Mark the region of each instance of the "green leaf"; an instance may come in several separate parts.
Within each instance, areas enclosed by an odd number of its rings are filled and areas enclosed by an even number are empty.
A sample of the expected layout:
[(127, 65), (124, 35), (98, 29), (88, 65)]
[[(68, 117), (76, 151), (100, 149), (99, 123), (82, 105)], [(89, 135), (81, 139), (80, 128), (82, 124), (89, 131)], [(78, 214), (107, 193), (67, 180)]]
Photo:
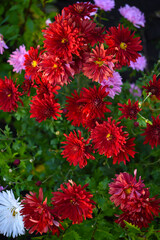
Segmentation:
[(81, 240), (81, 238), (79, 234), (75, 231), (71, 230), (73, 231), (68, 232), (64, 234), (63, 240)]
[(135, 224), (128, 223), (128, 222), (124, 220), (124, 224), (125, 223), (127, 228), (128, 228), (129, 231), (136, 233), (141, 233), (141, 231), (139, 227), (134, 225)]

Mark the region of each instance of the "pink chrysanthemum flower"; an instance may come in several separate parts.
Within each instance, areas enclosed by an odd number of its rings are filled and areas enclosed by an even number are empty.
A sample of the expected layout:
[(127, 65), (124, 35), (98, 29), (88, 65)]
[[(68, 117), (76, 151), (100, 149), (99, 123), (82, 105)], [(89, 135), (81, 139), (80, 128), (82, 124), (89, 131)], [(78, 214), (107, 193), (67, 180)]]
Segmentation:
[(129, 91), (133, 96), (137, 97), (140, 97), (142, 93), (140, 88), (133, 83), (132, 84), (131, 82)]
[(113, 182), (109, 184), (109, 194), (113, 195), (110, 198), (111, 201), (114, 202), (115, 206), (119, 206), (120, 205), (121, 210), (126, 208), (126, 206), (129, 200), (138, 199), (142, 194), (145, 186), (140, 176), (138, 181), (138, 183), (136, 179), (137, 171), (138, 170), (134, 170), (134, 177), (126, 172), (120, 173), (121, 174), (116, 174), (116, 179), (113, 179)]
[(4, 49), (8, 49), (8, 47), (4, 41), (3, 39), (3, 35), (1, 33), (0, 36), (0, 54), (3, 54), (4, 50)]
[(146, 56), (141, 56), (137, 58), (136, 62), (130, 61), (130, 66), (128, 67), (130, 67), (134, 70), (140, 71), (144, 71), (144, 69), (145, 69), (147, 65), (147, 61), (145, 57)]
[(104, 79), (101, 83), (102, 86), (107, 88), (105, 88), (105, 91), (108, 92), (108, 96), (112, 98), (112, 99), (116, 96), (114, 95), (119, 95), (119, 94), (121, 91), (121, 85), (123, 84), (121, 79), (122, 79), (119, 73), (117, 72), (113, 72), (113, 77), (108, 77), (108, 80)]
[(127, 3), (124, 7), (120, 7), (119, 11), (121, 15), (129, 21), (132, 22), (135, 27), (140, 28), (140, 26), (144, 27), (145, 25), (145, 20), (144, 13), (141, 12), (138, 8), (134, 6), (129, 6)]
[(95, 4), (100, 8), (106, 11), (111, 11), (115, 6), (115, 1), (113, 0), (94, 0)]
[(22, 45), (13, 52), (12, 53), (10, 56), (8, 61), (7, 62), (14, 67), (13, 70), (14, 72), (21, 73), (22, 70), (26, 70), (25, 69), (24, 63), (25, 59), (24, 55), (28, 53), (27, 52), (24, 45)]
[(157, 195), (151, 198), (149, 196), (151, 195), (146, 187), (144, 190), (143, 188), (143, 194), (139, 197), (141, 198), (134, 198), (130, 201), (127, 202), (125, 211), (119, 217), (115, 222), (119, 224), (123, 227), (125, 227), (125, 223), (124, 220), (130, 223), (139, 227), (139, 228), (148, 227), (150, 222), (154, 219), (154, 216), (158, 216), (160, 211), (160, 199), (157, 198)]

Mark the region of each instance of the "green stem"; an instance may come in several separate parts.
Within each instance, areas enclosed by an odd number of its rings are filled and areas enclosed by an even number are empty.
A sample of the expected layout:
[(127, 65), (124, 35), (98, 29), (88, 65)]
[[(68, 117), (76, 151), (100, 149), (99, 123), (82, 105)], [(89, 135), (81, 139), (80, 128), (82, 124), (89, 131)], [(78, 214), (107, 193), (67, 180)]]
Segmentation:
[(149, 93), (141, 103), (139, 103), (140, 108), (143, 104), (152, 94), (150, 91)]
[(144, 117), (139, 113), (136, 115), (138, 115), (147, 123), (151, 124), (152, 126), (152, 122)]

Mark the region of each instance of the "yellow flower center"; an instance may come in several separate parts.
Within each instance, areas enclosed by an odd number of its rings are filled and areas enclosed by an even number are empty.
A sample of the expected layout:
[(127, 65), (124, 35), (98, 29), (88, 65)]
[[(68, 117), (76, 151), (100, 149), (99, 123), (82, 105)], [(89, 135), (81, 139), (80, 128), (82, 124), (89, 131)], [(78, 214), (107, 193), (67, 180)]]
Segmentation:
[(53, 68), (57, 68), (58, 66), (59, 65), (55, 64), (54, 63)]
[(68, 42), (68, 39), (63, 38), (61, 41), (61, 43), (65, 43)]
[(33, 60), (32, 63), (31, 63), (33, 67), (36, 67), (37, 65), (37, 61)]
[(108, 139), (106, 140), (111, 140), (112, 138), (112, 136), (109, 132), (106, 137)]
[(94, 62), (98, 65), (99, 65), (100, 68), (103, 64), (104, 62), (104, 60), (103, 62), (101, 58), (98, 58), (98, 60)]
[(14, 206), (11, 210), (12, 216), (15, 217), (17, 213), (17, 212), (15, 207)]
[(6, 96), (10, 97), (11, 95), (11, 93)]
[(127, 188), (129, 189), (125, 189), (125, 193), (128, 195), (131, 193), (132, 189), (133, 188)]
[(127, 46), (127, 44), (123, 42), (120, 43), (120, 48), (124, 50), (126, 50)]

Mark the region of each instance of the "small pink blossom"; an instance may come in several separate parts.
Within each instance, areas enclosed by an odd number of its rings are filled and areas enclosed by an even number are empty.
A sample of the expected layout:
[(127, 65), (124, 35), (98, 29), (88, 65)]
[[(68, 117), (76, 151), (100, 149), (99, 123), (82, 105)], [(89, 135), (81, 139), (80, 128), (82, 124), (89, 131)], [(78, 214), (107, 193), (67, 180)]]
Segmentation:
[(144, 27), (145, 25), (145, 20), (144, 13), (142, 13), (139, 9), (134, 6), (129, 6), (127, 3), (124, 7), (120, 7), (119, 10), (120, 14), (129, 21), (132, 22), (135, 27), (140, 28), (140, 26)]
[(145, 56), (141, 56), (137, 58), (136, 62), (134, 62), (130, 61), (130, 67), (134, 70), (140, 71), (138, 70), (142, 71), (146, 68), (147, 64), (147, 60), (146, 60)]
[(8, 47), (4, 41), (3, 39), (3, 35), (1, 33), (0, 36), (0, 54), (3, 54), (4, 50), (4, 49), (8, 49)]
[(52, 23), (50, 19), (48, 18), (45, 22), (48, 27), (50, 23)]
[(104, 79), (101, 83), (101, 84), (104, 88), (105, 85), (106, 89), (105, 88), (106, 92), (109, 92), (108, 96), (112, 98), (114, 98), (115, 95), (119, 95), (119, 94), (121, 91), (121, 85), (123, 84), (121, 79), (122, 79), (119, 73), (117, 72), (113, 72), (113, 77), (108, 77), (108, 80)]
[(115, 6), (115, 1), (113, 0), (94, 0), (95, 4), (100, 8), (106, 11), (111, 11)]
[(132, 84), (131, 82), (129, 91), (133, 96), (137, 97), (140, 97), (142, 93), (140, 88), (133, 83)]
[(13, 70), (14, 72), (21, 73), (22, 70), (25, 70), (24, 62), (25, 58), (24, 55), (28, 53), (27, 52), (24, 45), (21, 45), (19, 48), (18, 50), (18, 48), (13, 52), (12, 53), (10, 56), (8, 61), (7, 62), (14, 67)]

